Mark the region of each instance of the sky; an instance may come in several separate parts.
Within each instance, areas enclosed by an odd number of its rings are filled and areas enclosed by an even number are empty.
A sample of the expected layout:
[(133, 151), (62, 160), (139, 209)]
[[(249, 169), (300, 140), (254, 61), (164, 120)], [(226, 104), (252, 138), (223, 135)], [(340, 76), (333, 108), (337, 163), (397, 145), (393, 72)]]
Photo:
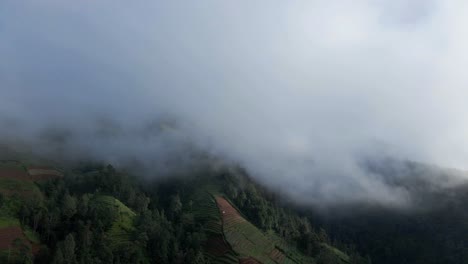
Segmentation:
[(0, 134), (2, 143), (14, 146), (28, 146), (37, 153), (71, 159), (90, 157), (118, 164), (130, 160), (139, 160), (147, 167), (162, 168), (170, 162), (172, 169), (192, 160), (194, 148), (242, 166), (257, 180), (304, 203), (338, 204), (353, 201), (366, 201), (398, 205), (408, 201), (406, 190), (390, 186), (378, 176), (361, 168), (362, 160), (389, 158), (415, 161), (468, 170), (468, 121), (468, 76), (465, 71), (468, 67), (468, 4), (464, 1), (420, 0), (296, 1), (221, 1), (211, 0), (189, 1), (144, 1), (94, 0), (70, 1), (48, 0), (2, 0), (0, 4)]

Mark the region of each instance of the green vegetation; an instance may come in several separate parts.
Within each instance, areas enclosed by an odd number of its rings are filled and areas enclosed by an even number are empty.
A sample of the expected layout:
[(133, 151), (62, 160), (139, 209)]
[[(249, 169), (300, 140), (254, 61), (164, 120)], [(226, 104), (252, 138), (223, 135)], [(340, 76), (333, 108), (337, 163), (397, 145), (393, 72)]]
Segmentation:
[[(233, 264), (245, 261), (268, 263), (355, 264), (384, 263), (441, 263), (448, 264), (463, 263), (468, 257), (466, 247), (468, 186), (459, 186), (449, 195), (423, 193), (422, 199), (428, 199), (438, 206), (429, 210), (411, 214), (393, 213), (387, 209), (369, 207), (354, 211), (343, 220), (339, 218), (322, 219), (308, 211), (299, 212), (276, 196), (250, 179), (243, 171), (198, 169), (183, 177), (173, 177), (160, 181), (144, 180), (116, 170), (111, 165), (85, 164), (64, 171), (65, 177), (34, 182), (23, 174), (18, 163), (2, 164), (8, 173), (0, 177), (0, 231), (0, 263), (110, 263), (198, 263)], [(363, 257), (359, 252), (370, 254)], [(331, 231), (330, 235), (324, 228)]]
[(32, 182), (27, 180), (27, 176), (24, 165), (21, 163), (10, 161), (2, 161), (0, 164), (0, 263), (32, 263), (32, 252), (31, 243), (40, 244), (40, 237), (27, 225), (22, 222), (25, 209), (34, 204), (40, 204), (43, 199), (40, 189)]
[(220, 213), (215, 200), (211, 192), (217, 192), (217, 188), (213, 186), (201, 186), (194, 193), (191, 197), (192, 211), (195, 218), (203, 227), (203, 231), (206, 235), (205, 247), (204, 254), (206, 258), (211, 263), (238, 263), (239, 261), (237, 254), (231, 249), (224, 236)]
[[(307, 251), (302, 245), (304, 236), (291, 234), (306, 234), (312, 237), (320, 237), (310, 227), (309, 223), (290, 211), (286, 211), (273, 204), (258, 186), (238, 183), (235, 177), (225, 173), (202, 169), (193, 172), (194, 177), (181, 177), (159, 182), (145, 181), (116, 170), (110, 165), (85, 164), (64, 171), (65, 177), (35, 182), (28, 179), (0, 178), (0, 227), (15, 226), (21, 227), (26, 238), (40, 249), (34, 257), (34, 263), (154, 263), (213, 263), (236, 264), (242, 259), (253, 258), (264, 263), (339, 263), (348, 263), (348, 254), (336, 249), (326, 238), (313, 240), (318, 251)], [(223, 200), (234, 217), (230, 220), (220, 209), (219, 199)], [(257, 211), (269, 213), (278, 223), (274, 223), (264, 214), (253, 213)], [(17, 245), (22, 252), (28, 249), (28, 245)], [(245, 181), (250, 181), (244, 176), (235, 176)], [(241, 195), (233, 197), (233, 191)], [(302, 232), (304, 228), (309, 228), (308, 232)], [(27, 259), (19, 258), (20, 262)]]
[(39, 191), (36, 186), (33, 182), (17, 179), (5, 178), (1, 178), (0, 176), (0, 191), (5, 192), (8, 194), (8, 192), (23, 193), (29, 193)]
[[(226, 173), (222, 176), (223, 186), (223, 191), (230, 200), (232, 205), (236, 205), (238, 211), (243, 213), (248, 220), (254, 224), (246, 223), (239, 223), (235, 224), (236, 228), (234, 233), (235, 239), (242, 239), (241, 234), (255, 234), (246, 242), (239, 242), (244, 245), (251, 243), (259, 243), (258, 249), (254, 252), (244, 253), (254, 255), (261, 260), (266, 263), (265, 252), (271, 252), (272, 246), (284, 254), (286, 261), (300, 263), (369, 263), (368, 258), (363, 257), (352, 248), (338, 243), (332, 243), (324, 229), (314, 229), (311, 224), (309, 218), (301, 216), (287, 208), (278, 201), (274, 194), (269, 192), (241, 173), (233, 174)], [(265, 235), (259, 235), (252, 227), (261, 229)], [(246, 246), (246, 250), (250, 250), (251, 246)], [(341, 246), (343, 250), (339, 250), (336, 246)], [(352, 259), (348, 256), (353, 255)]]
[(20, 169), (24, 171), (27, 171), (27, 168), (24, 162), (20, 162), (15, 160), (0, 160), (0, 169)]
[(28, 239), (31, 242), (36, 244), (40, 244), (40, 237), (38, 233), (34, 231), (28, 226), (24, 226), (24, 230), (23, 230), (25, 235)]
[(350, 261), (350, 257), (341, 251), (334, 247), (332, 247), (329, 245), (325, 243), (320, 243), (322, 251), (327, 252), (327, 254), (330, 254), (335, 256), (340, 260), (346, 263), (347, 263)]
[(0, 228), (2, 228), (14, 226), (20, 226), (20, 223), (18, 219), (12, 217), (4, 216), (0, 216)]
[(112, 248), (118, 248), (123, 246), (128, 243), (131, 243), (131, 235), (135, 230), (134, 221), (136, 214), (130, 209), (125, 205), (117, 199), (111, 196), (105, 195), (96, 195), (91, 198), (90, 205), (92, 207), (97, 206), (95, 209), (104, 212), (113, 218), (114, 218), (110, 228), (107, 232), (108, 237), (110, 241)]
[[(235, 211), (237, 211), (237, 219), (225, 219), (222, 222), (222, 209), (217, 206), (216, 199), (218, 198), (229, 200), (223, 193), (222, 189), (234, 188), (230, 187), (225, 175), (220, 177), (212, 179), (208, 183), (202, 180), (196, 182), (197, 189), (190, 197), (195, 218), (202, 223), (208, 238), (222, 235), (223, 240), (228, 244), (229, 248), (224, 255), (215, 257), (211, 254), (209, 249), (205, 253), (208, 259), (213, 263), (236, 263), (241, 259), (252, 257), (263, 263), (316, 263), (314, 259), (305, 255), (297, 249), (294, 241), (287, 242), (285, 238), (279, 236), (273, 230), (263, 231), (251, 223), (250, 223), (233, 202), (227, 203)], [(343, 252), (323, 242), (317, 241), (317, 246), (319, 249), (315, 255), (317, 257), (328, 255), (332, 255), (337, 261), (329, 263), (349, 263), (349, 257)], [(288, 214), (289, 219), (294, 215)]]
[(268, 239), (264, 234), (248, 221), (241, 221), (233, 219), (226, 218), (223, 224), (223, 230), (227, 241), (232, 245), (233, 249), (243, 257), (253, 257), (258, 260), (264, 263), (272, 263), (272, 260), (267, 256), (272, 252), (274, 248), (274, 243)]
[[(310, 257), (306, 256), (298, 250), (296, 246), (292, 244), (287, 242), (287, 241), (280, 237), (274, 232), (270, 229), (266, 234), (270, 240), (274, 243), (276, 248), (282, 252), (287, 258), (285, 262), (286, 263), (314, 263), (314, 259)], [(287, 260), (289, 259), (290, 261)]]
[(195, 194), (192, 198), (192, 210), (194, 217), (204, 225), (205, 231), (217, 235), (222, 233), (222, 225), (218, 207), (217, 207), (213, 196), (207, 191), (203, 188), (200, 188)]
[[(9, 197), (4, 197), (2, 206), (0, 208), (0, 225), (1, 227), (3, 222), (8, 223), (14, 221), (18, 221), (18, 215), (24, 203), (24, 200), (20, 199), (18, 196), (14, 195)], [(2, 194), (0, 193), (0, 195), (4, 195)]]

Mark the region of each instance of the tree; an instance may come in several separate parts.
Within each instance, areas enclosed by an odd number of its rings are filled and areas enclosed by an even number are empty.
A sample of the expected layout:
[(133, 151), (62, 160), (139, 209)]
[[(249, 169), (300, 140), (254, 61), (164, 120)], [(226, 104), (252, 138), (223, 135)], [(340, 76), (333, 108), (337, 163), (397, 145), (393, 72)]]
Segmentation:
[(68, 219), (72, 217), (76, 214), (77, 210), (77, 201), (75, 197), (71, 196), (67, 193), (65, 195), (63, 199), (62, 208), (62, 215), (66, 217)]
[(182, 210), (182, 203), (178, 194), (171, 196), (170, 203), (169, 211), (170, 217), (173, 219), (177, 217), (175, 216), (178, 216)]
[(136, 196), (135, 203), (135, 209), (137, 213), (141, 213), (148, 209), (148, 204), (149, 206), (150, 199), (143, 194), (140, 194)]
[(322, 242), (327, 243), (329, 239), (328, 240), (328, 236), (326, 232), (323, 228), (320, 228), (318, 235), (319, 241)]
[(65, 258), (65, 263), (69, 264), (73, 264), (76, 263), (76, 258), (75, 251), (76, 245), (75, 240), (73, 234), (68, 234), (66, 237), (64, 243), (63, 241), (62, 251)]
[(76, 262), (75, 248), (76, 246), (74, 237), (72, 234), (68, 234), (65, 239), (64, 241), (58, 243), (56, 251), (54, 255), (53, 263), (56, 264), (75, 264)]
[(196, 251), (192, 249), (191, 248), (187, 254), (186, 254), (185, 258), (184, 263), (197, 264), (206, 264), (210, 262), (206, 259), (205, 260), (204, 254), (200, 251)]
[(317, 264), (338, 264), (342, 263), (338, 256), (328, 249), (323, 249), (320, 253), (317, 258)]
[(20, 263), (28, 264), (32, 264), (33, 262), (31, 247), (29, 243), (24, 243), (26, 242), (22, 239), (18, 238), (13, 241), (13, 243), (14, 249), (17, 251), (18, 255), (17, 259), (20, 260)]
[(77, 212), (81, 217), (85, 217), (87, 214), (89, 209), (89, 205), (90, 195), (88, 194), (83, 194), (79, 200), (77, 207)]
[(209, 260), (205, 258), (203, 253), (200, 251), (198, 251), (195, 256), (194, 263), (199, 264), (209, 264), (210, 262)]
[(58, 247), (55, 253), (52, 263), (55, 264), (61, 264), (65, 263), (65, 258), (63, 253), (61, 247)]

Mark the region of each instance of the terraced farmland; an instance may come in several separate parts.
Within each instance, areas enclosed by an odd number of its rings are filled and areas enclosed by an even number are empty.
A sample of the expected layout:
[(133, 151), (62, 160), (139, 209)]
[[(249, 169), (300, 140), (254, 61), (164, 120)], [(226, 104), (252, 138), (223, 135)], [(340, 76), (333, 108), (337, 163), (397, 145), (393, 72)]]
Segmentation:
[(259, 262), (253, 258), (251, 257), (247, 258), (240, 259), (239, 263), (242, 264), (260, 264), (260, 262)]
[(222, 222), (216, 202), (213, 196), (209, 192), (203, 189), (196, 192), (193, 197), (194, 207), (193, 211), (195, 218), (203, 224), (206, 233), (208, 237), (204, 244), (205, 256), (209, 259), (211, 263), (223, 263), (230, 264), (239, 263), (238, 257), (226, 240), (223, 233)]
[(221, 196), (216, 196), (215, 199), (222, 217), (223, 227), (223, 232), (228, 242), (232, 247), (234, 251), (240, 255), (240, 263), (262, 263), (266, 264), (271, 263), (309, 263), (313, 260), (301, 256), (295, 257), (290, 253), (284, 254), (287, 250), (282, 248), (256, 227), (244, 218), (230, 202)]
[(28, 181), (26, 180), (31, 180), (31, 176), (27, 173), (28, 172), (21, 167), (20, 167), (0, 166), (0, 178), (3, 179), (10, 179), (23, 180)]
[(233, 263), (255, 264), (260, 263), (267, 264), (314, 263), (312, 259), (304, 256), (298, 252), (290, 250), (286, 247), (281, 246), (287, 244), (280, 238), (272, 239), (243, 217), (239, 211), (226, 199), (222, 195), (214, 186), (209, 184), (210, 188), (201, 188), (192, 195), (193, 207), (193, 213), (196, 220), (202, 224), (208, 237), (204, 244), (205, 256), (213, 263)]
[(22, 197), (30, 197), (34, 195), (38, 197), (43, 196), (38, 188), (33, 182), (26, 180), (12, 178), (6, 177), (0, 177), (0, 191), (4, 196), (9, 197), (15, 195)]
[(19, 161), (0, 161), (0, 178), (5, 179), (11, 179), (25, 181), (38, 181), (52, 179), (56, 178), (63, 177), (63, 174), (57, 170), (51, 167), (47, 166), (41, 166), (31, 165), (27, 166)]
[(14, 247), (14, 244), (15, 240), (19, 239), (20, 240), (31, 247), (31, 244), (24, 234), (23, 231), (20, 226), (9, 226), (11, 227), (0, 228), (0, 250), (7, 250)]
[(3, 205), (0, 210), (0, 216), (7, 216), (16, 217), (16, 216), (20, 209), (21, 205), (25, 199), (32, 199), (42, 201), (43, 196), (40, 190), (36, 184), (32, 181), (30, 177), (25, 170), (20, 167), (8, 167), (8, 168), (0, 166), (0, 192), (5, 198)]
[(18, 220), (13, 218), (2, 216), (0, 219), (0, 261), (2, 264), (4, 260), (9, 259), (13, 262), (16, 259), (22, 259), (24, 252), (25, 249), (29, 251), (34, 254), (38, 253), (39, 249), (39, 241), (36, 239), (33, 241), (28, 237), (37, 235), (31, 231), (27, 233), (24, 232)]
[(210, 193), (204, 190), (199, 190), (194, 194), (193, 199), (193, 212), (196, 219), (201, 222), (205, 224), (206, 231), (216, 234), (222, 234), (221, 218), (219, 214), (219, 210), (213, 197)]
[(111, 228), (107, 233), (112, 243), (112, 247), (119, 247), (127, 243), (131, 243), (130, 240), (130, 235), (134, 228), (133, 222), (136, 215), (133, 211), (117, 199), (111, 196), (101, 195), (96, 195), (92, 200), (93, 206), (105, 207), (111, 210), (115, 210), (117, 214), (116, 220), (112, 224)]
[(21, 206), (25, 199), (33, 199), (42, 202), (43, 196), (37, 185), (33, 182), (31, 177), (27, 172), (22, 163), (11, 161), (6, 162), (2, 161), (0, 164), (0, 192), (4, 197), (3, 203), (0, 207), (0, 263), (6, 259), (14, 260), (16, 258), (20, 258), (24, 257), (24, 251), (32, 250), (33, 255), (39, 252), (40, 242), (38, 234), (24, 226), (21, 226), (18, 216)]
[(268, 240), (266, 236), (252, 224), (242, 217), (236, 209), (224, 198), (220, 196), (216, 196), (216, 200), (223, 222), (223, 231), (227, 241), (229, 242), (235, 252), (236, 252), (246, 259), (250, 258), (254, 258), (262, 263), (277, 263), (269, 257), (270, 253), (275, 249), (273, 241)]

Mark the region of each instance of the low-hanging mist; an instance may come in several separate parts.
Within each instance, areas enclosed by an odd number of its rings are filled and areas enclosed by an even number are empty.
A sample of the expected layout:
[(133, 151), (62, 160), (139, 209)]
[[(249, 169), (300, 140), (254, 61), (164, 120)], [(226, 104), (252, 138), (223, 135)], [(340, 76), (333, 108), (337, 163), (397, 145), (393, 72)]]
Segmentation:
[(305, 203), (339, 204), (354, 201), (367, 201), (392, 205), (405, 205), (410, 199), (407, 188), (387, 183), (389, 179), (363, 167), (363, 161), (390, 158), (416, 161), (464, 169), (467, 158), (468, 78), (465, 73), (468, 63), (467, 4), (462, 1), (343, 1), (237, 1), (230, 2), (206, 0), (190, 2), (172, 1), (25, 1), (7, 1), (0, 2), (0, 141), (10, 147), (26, 147), (36, 153), (69, 159), (94, 158), (115, 163), (137, 161), (146, 166), (162, 168), (168, 164), (173, 168), (195, 159), (199, 150), (245, 167), (254, 178)]

